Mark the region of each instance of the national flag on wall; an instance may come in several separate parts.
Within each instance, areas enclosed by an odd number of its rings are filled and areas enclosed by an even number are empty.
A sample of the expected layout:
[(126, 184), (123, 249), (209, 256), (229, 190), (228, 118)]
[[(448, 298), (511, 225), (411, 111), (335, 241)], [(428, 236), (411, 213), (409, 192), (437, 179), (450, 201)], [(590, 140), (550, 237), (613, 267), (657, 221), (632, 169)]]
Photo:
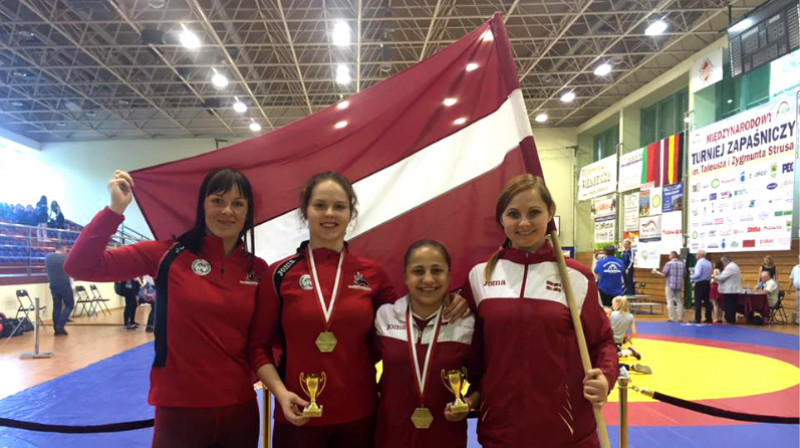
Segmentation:
[[(197, 189), (204, 175), (213, 168), (227, 166), (241, 170), (249, 177), (255, 191), (256, 253), (271, 263), (293, 253), (308, 233), (298, 216), (299, 190), (313, 174), (329, 170), (341, 172), (353, 182), (359, 198), (359, 215), (347, 237), (351, 252), (376, 260), (400, 288), (402, 284), (402, 257), (409, 244), (420, 238), (434, 238), (444, 243), (453, 256), (452, 285), (462, 284), (471, 266), (487, 259), (505, 238), (494, 221), (495, 200), (505, 183), (512, 177), (525, 172), (543, 175), (501, 14), (497, 14), (474, 31), (420, 63), (360, 93), (347, 98), (347, 105), (331, 106), (277, 130), (210, 153), (133, 172), (135, 197), (155, 237), (165, 240), (188, 229), (193, 223)], [(455, 98), (455, 104), (444, 106), (444, 98)]]
[(681, 181), (682, 165), (682, 158), (684, 143), (684, 133), (679, 133), (650, 144), (645, 147), (643, 152), (642, 173), (641, 183), (643, 184), (643, 188), (647, 188), (671, 185)]

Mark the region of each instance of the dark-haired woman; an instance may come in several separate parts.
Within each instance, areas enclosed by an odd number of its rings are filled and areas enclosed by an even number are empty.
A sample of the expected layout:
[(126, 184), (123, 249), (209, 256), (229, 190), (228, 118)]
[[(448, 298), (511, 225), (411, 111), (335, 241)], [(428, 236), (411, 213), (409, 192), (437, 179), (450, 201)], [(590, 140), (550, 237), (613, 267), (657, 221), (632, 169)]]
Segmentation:
[(567, 269), (594, 368), (584, 375), (574, 330), (553, 248), (547, 237), (548, 224), (555, 214), (555, 203), (542, 178), (526, 174), (511, 179), (502, 191), (496, 204), (496, 221), (507, 237), (502, 247), (485, 263), (476, 266), (470, 271), (468, 293), (477, 309), (481, 339), (483, 370), (480, 389), (482, 401), (478, 423), (478, 438), (482, 446), (491, 448), (531, 446), (556, 447), (600, 447), (592, 407), (604, 405), (617, 376), (618, 358), (609, 321), (599, 302), (597, 287), (590, 269), (573, 260), (567, 260)]
[[(375, 324), (377, 352), (384, 365), (379, 387), (380, 399), (375, 444), (377, 448), (441, 447), (456, 448), (467, 446), (467, 417), (469, 410), (478, 408), (480, 394), (476, 391), (478, 367), (472, 346), (475, 320), (474, 315), (451, 323), (442, 318), (444, 300), (448, 293), (450, 282), (450, 255), (441, 243), (431, 240), (419, 240), (409, 247), (404, 257), (404, 281), (409, 293), (392, 304), (385, 304), (378, 309)], [(465, 368), (473, 390), (463, 399), (467, 407), (453, 409), (454, 393), (442, 384), (443, 372), (460, 372)]]
[[(156, 278), (155, 359), (151, 372), (149, 403), (156, 407), (153, 447), (255, 447), (258, 439), (258, 411), (247, 353), (247, 344), (256, 303), (265, 299), (264, 289), (259, 282), (267, 273), (267, 263), (253, 255), (253, 194), (248, 180), (240, 171), (219, 168), (209, 173), (199, 188), (195, 225), (176, 240), (143, 242), (111, 250), (105, 250), (110, 238), (124, 219), (123, 213), (132, 200), (133, 180), (127, 172), (116, 171), (108, 184), (112, 204), (97, 214), (80, 235), (64, 265), (65, 271), (77, 279), (95, 281), (114, 281), (148, 274)], [(250, 251), (245, 248), (244, 239), (249, 231)]]
[[(269, 299), (258, 304), (266, 306), (258, 311), (259, 321), (270, 322), (268, 326), (259, 325), (259, 329), (282, 329), (276, 354), (268, 343), (270, 334), (256, 334), (251, 356), (259, 378), (275, 395), (277, 404), (274, 444), (275, 448), (294, 447), (314, 448), (337, 447), (357, 448), (373, 446), (377, 393), (372, 343), (375, 312), (382, 304), (394, 302), (397, 297), (385, 272), (373, 261), (350, 252), (344, 239), (348, 225), (357, 213), (357, 198), (351, 183), (339, 173), (327, 172), (313, 176), (301, 192), (300, 211), (308, 226), (310, 239), (299, 246), (296, 254), (274, 264), (267, 279)], [(300, 374), (320, 374), (324, 372), (327, 384), (316, 402), (323, 406), (322, 416), (311, 418), (302, 414), (303, 407), (309, 404), (300, 384)], [(469, 310), (462, 297), (458, 302), (454, 301), (445, 314), (460, 315)]]

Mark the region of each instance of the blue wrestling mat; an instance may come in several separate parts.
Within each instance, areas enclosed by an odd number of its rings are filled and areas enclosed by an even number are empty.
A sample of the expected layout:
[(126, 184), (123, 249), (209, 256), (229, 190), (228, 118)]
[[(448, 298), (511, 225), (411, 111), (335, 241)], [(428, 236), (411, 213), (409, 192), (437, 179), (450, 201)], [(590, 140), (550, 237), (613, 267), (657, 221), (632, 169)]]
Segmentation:
[[(644, 355), (642, 362), (653, 367), (653, 376), (633, 376), (634, 384), (651, 388), (670, 395), (736, 411), (797, 417), (800, 337), (739, 326), (676, 324), (675, 323), (638, 323), (639, 336), (633, 343)], [(148, 343), (64, 376), (0, 400), (0, 417), (50, 424), (93, 425), (153, 418), (154, 409), (147, 404), (149, 371), (153, 356), (152, 344)], [(629, 445), (634, 448), (783, 447), (800, 447), (800, 433), (797, 425), (748, 424), (709, 417), (676, 408), (638, 396), (631, 391)], [(149, 448), (153, 429), (104, 434), (55, 434), (0, 428), (0, 448), (77, 448), (110, 447)], [(604, 410), (613, 447), (618, 445), (616, 390)], [(475, 420), (470, 420), (470, 448), (479, 447), (475, 433)]]

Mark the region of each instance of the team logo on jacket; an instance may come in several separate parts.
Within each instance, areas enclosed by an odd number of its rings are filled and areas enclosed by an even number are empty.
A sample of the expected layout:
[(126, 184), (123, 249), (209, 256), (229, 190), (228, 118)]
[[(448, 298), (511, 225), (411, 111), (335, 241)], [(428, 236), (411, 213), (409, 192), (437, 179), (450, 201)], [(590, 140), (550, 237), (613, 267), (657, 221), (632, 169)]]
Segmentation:
[(562, 285), (559, 283), (548, 281), (546, 281), (546, 289), (549, 290), (558, 292), (562, 292)]
[(357, 272), (354, 277), (354, 281), (353, 284), (347, 287), (351, 289), (356, 289), (368, 291), (371, 291), (372, 289), (369, 284), (361, 273)]
[(311, 278), (309, 274), (305, 274), (300, 277), (299, 282), (299, 286), (304, 290), (312, 290), (313, 286)]
[(192, 263), (191, 268), (193, 272), (197, 275), (202, 276), (208, 275), (211, 271), (211, 267), (210, 263), (203, 259), (197, 259)]
[(496, 280), (492, 281), (485, 281), (484, 283), (484, 287), (488, 287), (505, 286), (506, 284), (505, 280)]

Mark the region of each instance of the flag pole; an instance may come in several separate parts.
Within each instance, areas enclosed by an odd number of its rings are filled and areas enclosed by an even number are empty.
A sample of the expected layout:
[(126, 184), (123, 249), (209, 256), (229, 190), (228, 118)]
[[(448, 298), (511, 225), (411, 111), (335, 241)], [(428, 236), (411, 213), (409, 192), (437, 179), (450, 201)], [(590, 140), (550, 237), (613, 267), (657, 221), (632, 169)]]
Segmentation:
[[(571, 283), (568, 276), (566, 265), (557, 231), (553, 230), (550, 234), (551, 241), (554, 247), (557, 264), (568, 306), (575, 331), (584, 372), (588, 372), (592, 367), (587, 345), (580, 318), (580, 314), (576, 304)], [(610, 448), (610, 442), (601, 407), (596, 406), (592, 406), (602, 448)]]

